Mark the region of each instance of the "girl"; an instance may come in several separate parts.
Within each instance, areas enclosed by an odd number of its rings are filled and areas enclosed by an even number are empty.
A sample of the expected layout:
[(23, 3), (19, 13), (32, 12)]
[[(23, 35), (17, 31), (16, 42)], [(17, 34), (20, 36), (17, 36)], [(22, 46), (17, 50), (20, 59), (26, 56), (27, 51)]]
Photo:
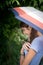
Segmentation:
[[(20, 65), (39, 65), (40, 61), (43, 56), (43, 35), (39, 32), (35, 31), (37, 32), (33, 33), (33, 35), (37, 36), (36, 37), (32, 42), (30, 46), (30, 43), (27, 43), (23, 45), (21, 50), (20, 53), (21, 54), (20, 61)], [(36, 33), (38, 34), (36, 35), (35, 33)], [(25, 57), (24, 55), (25, 53)], [(33, 31), (32, 30), (32, 32), (33, 32)], [(38, 36), (40, 37), (37, 37)]]

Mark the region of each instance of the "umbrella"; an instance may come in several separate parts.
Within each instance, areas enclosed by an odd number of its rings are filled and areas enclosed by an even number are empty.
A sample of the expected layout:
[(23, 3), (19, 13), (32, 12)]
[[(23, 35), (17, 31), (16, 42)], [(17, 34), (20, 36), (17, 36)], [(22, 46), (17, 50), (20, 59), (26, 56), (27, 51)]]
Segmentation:
[(16, 7), (12, 9), (12, 11), (17, 19), (25, 23), (30, 26), (39, 31), (43, 34), (43, 12), (38, 10), (33, 7)]

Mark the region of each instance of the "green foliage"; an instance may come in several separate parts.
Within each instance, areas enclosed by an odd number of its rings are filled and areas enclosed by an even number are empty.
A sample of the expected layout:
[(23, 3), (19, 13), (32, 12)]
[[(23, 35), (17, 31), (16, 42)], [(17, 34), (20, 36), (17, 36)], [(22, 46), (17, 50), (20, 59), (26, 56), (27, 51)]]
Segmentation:
[[(14, 16), (11, 11), (9, 11), (3, 10), (2, 12), (1, 10), (1, 14), (0, 25), (0, 31), (1, 29), (0, 36), (1, 36), (0, 39), (1, 40), (0, 47), (1, 45), (0, 50), (0, 65), (18, 65), (19, 63), (20, 49), (22, 45), (22, 44), (26, 39), (27, 41), (27, 36), (25, 35), (23, 35), (22, 30), (20, 28), (20, 22), (14, 18)], [(7, 13), (7, 14), (6, 15), (6, 13)], [(3, 16), (3, 14), (4, 14), (4, 15)], [(26, 37), (26, 38), (25, 39), (25, 37)], [(17, 55), (17, 53), (18, 53), (18, 54)]]
[(31, 6), (36, 8), (42, 11), (43, 11), (43, 0), (23, 0), (24, 2), (23, 6)]
[(32, 6), (43, 11), (43, 0), (4, 0), (6, 1), (2, 0), (0, 2), (0, 8), (2, 9), (6, 8), (10, 8), (18, 6)]
[[(19, 21), (18, 24), (16, 18), (15, 20), (13, 14), (10, 12), (5, 10), (0, 12), (3, 12), (1, 13), (0, 26), (0, 37), (1, 35), (0, 40), (1, 40), (0, 43), (0, 47), (1, 45), (0, 50), (0, 65), (13, 65), (11, 64), (15, 65), (17, 64), (14, 64), (15, 59), (13, 62), (12, 60), (14, 59), (13, 56), (17, 57), (15, 55), (17, 54), (13, 55), (13, 51), (10, 50), (11, 49), (14, 47), (11, 48), (11, 43), (12, 45), (15, 46), (16, 43), (17, 46), (16, 42), (15, 44), (13, 45), (13, 40), (12, 42), (13, 37), (13, 33), (15, 32), (13, 32), (16, 26), (18, 29), (19, 25)], [(16, 48), (12, 49), (14, 50)], [(16, 20), (16, 24), (15, 22)], [(6, 13), (7, 13), (7, 14), (6, 15)], [(3, 16), (3, 14), (4, 14), (4, 15)]]
[[(34, 7), (43, 11), (43, 0), (1, 0), (0, 3), (0, 9), (1, 7), (0, 12), (1, 12), (0, 15), (1, 16), (0, 19), (0, 65), (19, 65), (20, 49), (21, 47), (23, 42), (26, 41), (27, 41), (28, 36), (27, 38), (27, 36), (22, 34), (22, 30), (20, 28), (20, 22), (14, 18), (14, 16), (11, 11), (7, 10), (10, 8), (20, 6), (30, 6)], [(43, 63), (42, 62), (42, 64), (43, 64)]]
[(10, 8), (13, 7), (13, 3), (15, 7), (16, 6), (20, 5), (19, 1), (17, 0), (1, 0), (0, 3), (0, 7), (2, 10), (6, 8)]

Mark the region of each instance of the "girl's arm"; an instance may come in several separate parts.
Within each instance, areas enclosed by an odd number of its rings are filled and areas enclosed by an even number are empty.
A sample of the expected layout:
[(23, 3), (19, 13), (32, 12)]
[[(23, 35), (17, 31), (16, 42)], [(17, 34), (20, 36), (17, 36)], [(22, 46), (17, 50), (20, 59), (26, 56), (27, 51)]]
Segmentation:
[(25, 58), (24, 53), (24, 49), (28, 51), (29, 51), (30, 43), (29, 42), (25, 42), (22, 47), (20, 53), (20, 65), (22, 65), (24, 61)]
[(24, 61), (24, 57), (25, 59), (24, 55), (21, 54), (20, 57), (20, 65), (22, 65)]
[(32, 49), (29, 49), (29, 51), (22, 63), (21, 65), (29, 65), (34, 56), (35, 56), (36, 53), (37, 52)]

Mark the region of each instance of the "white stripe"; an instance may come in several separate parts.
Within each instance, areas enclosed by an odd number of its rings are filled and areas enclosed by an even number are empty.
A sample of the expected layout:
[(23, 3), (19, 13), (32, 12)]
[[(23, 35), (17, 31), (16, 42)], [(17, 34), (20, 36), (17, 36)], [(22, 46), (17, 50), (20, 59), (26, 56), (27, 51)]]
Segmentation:
[(40, 11), (32, 7), (20, 7), (20, 9), (21, 9), (27, 14), (34, 18), (43, 24), (43, 12)]

